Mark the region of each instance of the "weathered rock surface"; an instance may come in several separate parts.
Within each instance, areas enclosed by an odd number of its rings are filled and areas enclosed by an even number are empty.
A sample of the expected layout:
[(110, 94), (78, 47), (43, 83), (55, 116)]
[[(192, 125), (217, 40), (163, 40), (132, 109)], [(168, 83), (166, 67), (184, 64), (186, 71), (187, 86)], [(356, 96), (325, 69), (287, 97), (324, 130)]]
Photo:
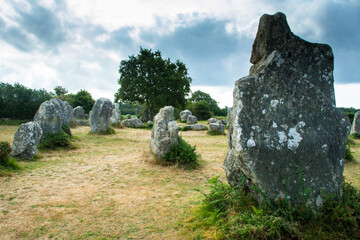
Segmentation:
[[(334, 106), (335, 100), (333, 86), (333, 55), (331, 49), (328, 45), (309, 43), (294, 35), (287, 24), (285, 15), (281, 13), (273, 15), (265, 15), (261, 17), (258, 31), (253, 47), (251, 59), (253, 65), (248, 76), (240, 79), (235, 83), (233, 107), (228, 119), (229, 129), (228, 139), (229, 147), (224, 167), (229, 184), (233, 186), (240, 184), (239, 178), (245, 175), (247, 186), (256, 186), (270, 199), (277, 200), (286, 198), (296, 204), (302, 201), (301, 193), (307, 188), (312, 189), (308, 203), (319, 207), (323, 202), (321, 192), (336, 194), (340, 197), (346, 140), (350, 129), (348, 118)], [(262, 196), (256, 194), (258, 201), (262, 201)]]
[(110, 122), (114, 124), (120, 123), (121, 121), (122, 116), (121, 115), (121, 111), (119, 109), (119, 103), (114, 103), (112, 114), (112, 116), (110, 118)]
[(126, 119), (131, 119), (131, 115), (130, 114), (126, 114)]
[(227, 125), (227, 120), (222, 119), (218, 121), (219, 123), (225, 125), (223, 126)]
[(75, 120), (76, 124), (77, 124), (81, 126), (88, 126), (89, 125), (87, 121), (86, 120), (78, 119), (77, 119)]
[(225, 134), (224, 129), (224, 125), (219, 122), (215, 122), (217, 123), (210, 123), (209, 126), (209, 131), (223, 133), (221, 134)]
[(108, 99), (104, 98), (101, 98), (97, 99), (90, 113), (90, 118), (89, 123), (90, 121), (91, 132), (96, 133), (106, 132), (109, 129), (110, 125), (110, 118), (112, 114), (112, 102)]
[(171, 106), (167, 106), (159, 110), (161, 111), (154, 117), (154, 123), (151, 134), (151, 139), (150, 146), (153, 153), (157, 159), (162, 160), (163, 156), (167, 154), (170, 150), (172, 145), (179, 145), (178, 138), (178, 133), (179, 129), (177, 124), (174, 120), (174, 108)]
[(197, 123), (197, 117), (192, 115), (188, 115), (187, 122), (185, 122), (189, 124), (193, 124)]
[(43, 134), (50, 134), (60, 132), (63, 124), (67, 125), (74, 119), (73, 112), (73, 108), (65, 101), (58, 99), (52, 99), (42, 103), (34, 117), (34, 121), (38, 122), (41, 128), (42, 128)]
[(208, 124), (215, 123), (216, 123), (219, 121), (215, 118), (209, 118), (208, 120)]
[(136, 128), (143, 127), (144, 125), (144, 124), (141, 120), (136, 117), (134, 117), (130, 119), (125, 119), (122, 123), (123, 126), (125, 127), (132, 128)]
[(16, 157), (31, 159), (36, 155), (38, 145), (39, 145), (43, 132), (40, 126), (37, 122), (29, 122), (20, 125), (15, 134), (12, 146), (12, 152), (11, 154)]
[(199, 131), (204, 130), (208, 130), (208, 127), (206, 125), (200, 124), (194, 124), (190, 125), (185, 125), (184, 127), (192, 130)]
[(73, 113), (75, 119), (85, 119), (85, 111), (83, 107), (81, 106), (76, 106), (78, 107), (74, 108)]
[[(89, 114), (85, 113), (84, 117), (87, 121), (89, 118)], [(91, 111), (90, 110), (90, 112), (91, 112)]]
[(360, 111), (359, 111), (355, 113), (354, 118), (351, 129), (351, 134), (360, 134)]
[(187, 121), (189, 115), (192, 115), (191, 111), (187, 110), (183, 110), (185, 111), (181, 111), (180, 114), (180, 120), (183, 122)]

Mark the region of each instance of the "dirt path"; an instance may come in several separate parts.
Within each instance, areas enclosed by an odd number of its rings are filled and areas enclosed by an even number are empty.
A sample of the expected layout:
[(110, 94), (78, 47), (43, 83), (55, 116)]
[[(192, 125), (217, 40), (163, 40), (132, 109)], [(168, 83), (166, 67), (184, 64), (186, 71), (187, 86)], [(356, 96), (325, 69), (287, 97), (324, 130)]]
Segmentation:
[[(196, 205), (205, 189), (206, 182), (211, 177), (218, 175), (224, 176), (222, 165), (227, 149), (226, 136), (207, 136), (205, 132), (185, 132), (181, 133), (184, 139), (197, 147), (197, 152), (202, 154), (202, 167), (188, 172), (174, 167), (164, 167), (153, 164), (149, 149), (150, 131), (135, 129), (118, 129), (116, 135), (108, 136), (89, 135), (90, 128), (82, 127), (73, 130), (73, 134), (80, 137), (77, 149), (70, 151), (48, 152), (38, 152), (41, 157), (36, 163), (28, 164), (27, 170), (9, 177), (0, 177), (0, 239), (162, 239), (187, 239), (191, 237), (190, 231), (182, 231), (185, 218), (189, 208)], [(3, 136), (9, 140), (16, 129)]]

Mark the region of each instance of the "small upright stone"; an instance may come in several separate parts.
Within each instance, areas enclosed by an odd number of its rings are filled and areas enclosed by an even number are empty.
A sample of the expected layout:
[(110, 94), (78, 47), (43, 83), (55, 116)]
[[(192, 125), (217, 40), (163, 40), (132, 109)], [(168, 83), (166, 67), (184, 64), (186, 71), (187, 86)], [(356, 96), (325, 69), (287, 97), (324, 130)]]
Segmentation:
[(215, 123), (216, 123), (219, 121), (215, 118), (209, 118), (208, 120), (208, 124)]
[(154, 117), (154, 123), (151, 134), (151, 141), (150, 143), (151, 149), (157, 160), (163, 160), (164, 155), (168, 153), (173, 145), (179, 145), (178, 138), (178, 133), (179, 129), (177, 124), (174, 120), (174, 108), (171, 106), (167, 106), (159, 110), (161, 111)]
[(91, 132), (96, 133), (106, 132), (109, 129), (110, 125), (110, 118), (112, 114), (112, 103), (109, 99), (103, 98), (99, 98), (95, 103), (90, 114), (90, 122)]
[(58, 99), (52, 99), (42, 103), (34, 117), (34, 121), (39, 123), (40, 127), (42, 128), (43, 134), (50, 134), (60, 132), (62, 125), (68, 125), (74, 119), (73, 112), (73, 108), (65, 101)]
[(85, 119), (85, 111), (83, 107), (81, 106), (76, 106), (78, 107), (74, 108), (74, 112), (73, 114), (75, 119)]
[(126, 119), (131, 119), (131, 115), (130, 114), (126, 114)]
[(181, 122), (186, 122), (188, 118), (189, 115), (192, 115), (191, 111), (187, 110), (183, 110), (185, 111), (181, 111), (180, 114), (180, 118)]
[(354, 118), (351, 129), (351, 134), (360, 134), (360, 111), (359, 111), (355, 113)]
[(20, 125), (15, 134), (12, 146), (12, 153), (11, 153), (13, 156), (22, 158), (31, 159), (36, 155), (38, 145), (39, 145), (43, 133), (40, 125), (36, 122), (29, 122)]
[(225, 134), (224, 129), (224, 125), (219, 122), (215, 122), (217, 123), (210, 123), (209, 126), (209, 131), (217, 133)]
[[(333, 54), (329, 45), (310, 43), (294, 35), (290, 30), (283, 12), (273, 15), (263, 15), (260, 20), (258, 32), (252, 50), (250, 75), (236, 81), (233, 93), (233, 107), (228, 119), (229, 129), (228, 140), (229, 148), (224, 164), (224, 168), (229, 184), (233, 187), (243, 183), (248, 187), (254, 186), (258, 189), (269, 199), (274, 201), (286, 199), (295, 205), (302, 203), (305, 189), (312, 189), (305, 205), (319, 207), (323, 201), (323, 193), (341, 196), (342, 175), (344, 168), (344, 159), (347, 137), (350, 131), (350, 124), (346, 115), (336, 108), (333, 81)], [(263, 201), (263, 196), (257, 191), (252, 191), (259, 202)], [(245, 182), (240, 182), (241, 177), (245, 177)]]
[(187, 122), (185, 122), (189, 124), (193, 124), (197, 123), (197, 117), (192, 115), (189, 115), (187, 119)]
[(112, 124), (116, 124), (121, 122), (121, 113), (119, 109), (119, 103), (114, 103), (113, 108), (112, 115), (110, 119), (110, 120)]

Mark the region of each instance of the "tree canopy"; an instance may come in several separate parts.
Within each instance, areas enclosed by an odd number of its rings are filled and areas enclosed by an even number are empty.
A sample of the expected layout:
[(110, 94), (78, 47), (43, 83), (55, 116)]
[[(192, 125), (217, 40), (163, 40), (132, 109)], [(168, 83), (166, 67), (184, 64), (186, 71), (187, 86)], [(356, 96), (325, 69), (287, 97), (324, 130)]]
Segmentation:
[(31, 119), (33, 118), (41, 103), (54, 97), (52, 93), (48, 92), (44, 89), (37, 90), (28, 88), (18, 83), (12, 84), (0, 82), (0, 118), (25, 119)]
[(178, 60), (174, 64), (168, 59), (163, 59), (160, 51), (151, 52), (151, 49), (146, 49), (140, 48), (140, 53), (136, 56), (129, 56), (129, 59), (121, 61), (119, 69), (120, 77), (118, 80), (120, 87), (118, 91), (115, 95), (115, 102), (121, 99), (121, 100), (139, 104), (145, 104), (151, 118), (154, 116), (155, 112), (164, 106), (169, 105), (174, 107), (183, 108), (186, 103), (186, 97), (190, 91), (190, 86), (192, 79), (188, 76), (188, 72), (185, 64)]
[(82, 106), (87, 114), (88, 113), (92, 110), (92, 108), (95, 102), (95, 100), (94, 100), (89, 92), (85, 90), (79, 90), (73, 97), (73, 101), (71, 104), (73, 107)]

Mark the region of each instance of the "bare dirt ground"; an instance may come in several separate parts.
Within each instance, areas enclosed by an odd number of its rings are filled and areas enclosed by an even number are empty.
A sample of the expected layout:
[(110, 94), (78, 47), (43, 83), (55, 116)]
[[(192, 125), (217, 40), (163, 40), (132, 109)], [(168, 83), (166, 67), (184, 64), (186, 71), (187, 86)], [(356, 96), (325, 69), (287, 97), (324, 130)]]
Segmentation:
[[(182, 137), (191, 144), (197, 146), (197, 152), (202, 155), (201, 167), (190, 171), (156, 165), (149, 151), (150, 131), (137, 129), (116, 129), (117, 134), (109, 136), (99, 135), (89, 135), (90, 127), (79, 127), (71, 131), (81, 139), (75, 143), (79, 148), (69, 151), (39, 151), (40, 159), (33, 163), (26, 163), (26, 170), (0, 179), (0, 239), (164, 239), (191, 239), (191, 232), (183, 230), (183, 223), (189, 213), (189, 209), (200, 200), (208, 179), (217, 175), (225, 176), (221, 165), (226, 156), (227, 146), (226, 136), (207, 136), (206, 132), (181, 132)], [(3, 127), (0, 131), (3, 139), (12, 142), (12, 137), (17, 127)]]
[[(149, 150), (150, 131), (138, 129), (116, 129), (117, 134), (108, 136), (100, 135), (89, 135), (90, 127), (79, 127), (71, 131), (80, 139), (74, 143), (79, 147), (75, 150), (45, 151), (38, 151), (40, 157), (36, 162), (22, 163), (26, 166), (24, 171), (0, 178), (0, 239), (190, 239), (196, 237), (196, 232), (186, 228), (184, 223), (191, 213), (191, 209), (201, 200), (209, 178), (219, 175), (225, 181), (225, 176), (222, 166), (227, 150), (227, 136), (208, 136), (205, 131), (194, 132), (194, 131), (181, 132), (182, 137), (191, 144), (197, 146), (197, 152), (202, 155), (200, 167), (191, 171), (155, 165)], [(358, 187), (360, 186), (359, 148), (354, 148), (357, 161), (346, 165), (345, 175)], [(17, 127), (0, 126), (1, 139), (11, 142)]]

